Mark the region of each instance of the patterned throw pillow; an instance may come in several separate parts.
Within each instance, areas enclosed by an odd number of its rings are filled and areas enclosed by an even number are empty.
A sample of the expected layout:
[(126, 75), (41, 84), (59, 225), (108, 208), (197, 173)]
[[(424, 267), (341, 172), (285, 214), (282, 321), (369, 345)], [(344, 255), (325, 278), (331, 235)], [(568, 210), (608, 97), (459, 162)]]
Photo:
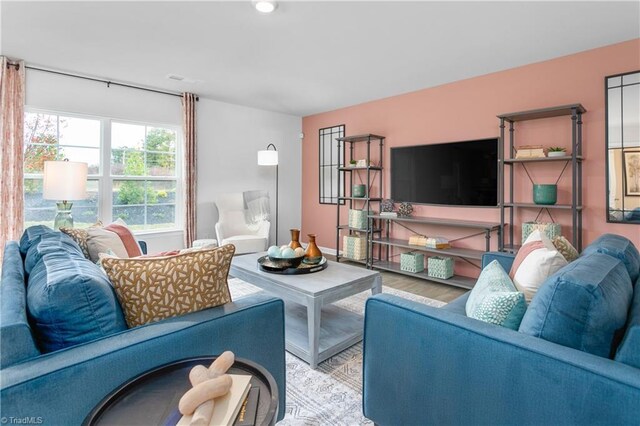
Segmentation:
[(227, 281), (230, 264), (236, 248), (232, 245), (226, 245), (219, 248), (159, 258), (140, 258), (124, 259), (112, 257), (103, 257), (101, 263), (116, 291), (117, 296), (124, 312), (127, 325), (133, 327), (224, 304), (231, 301)]
[(518, 291), (513, 283), (498, 261), (494, 260), (483, 269), (467, 300), (466, 307), (467, 316), (471, 318), (512, 329), (517, 330), (519, 327), (527, 307), (523, 293)]
[(518, 290), (524, 292), (527, 302), (530, 302), (533, 297), (540, 287), (547, 279), (561, 268), (567, 265), (565, 258), (560, 254), (546, 235), (539, 230), (534, 230), (527, 239), (524, 244), (519, 250), (512, 265), (509, 275)]
[[(89, 249), (87, 244), (88, 234), (87, 229), (71, 228), (63, 228), (58, 229), (62, 232), (66, 234), (72, 238), (80, 247), (85, 258), (90, 259)], [(101, 221), (99, 221), (90, 227), (102, 227), (103, 225)]]
[(579, 253), (567, 239), (563, 236), (557, 236), (552, 241), (554, 246), (558, 251), (569, 263), (575, 260), (579, 257)]

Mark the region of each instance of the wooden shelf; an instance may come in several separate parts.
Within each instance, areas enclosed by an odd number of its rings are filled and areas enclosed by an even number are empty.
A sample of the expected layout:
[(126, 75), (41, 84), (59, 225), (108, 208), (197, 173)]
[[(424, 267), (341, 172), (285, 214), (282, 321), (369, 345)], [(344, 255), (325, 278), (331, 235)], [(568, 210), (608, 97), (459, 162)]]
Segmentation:
[[(366, 228), (357, 228), (351, 227), (348, 225), (339, 225), (338, 224), (337, 229), (347, 229), (351, 231), (362, 232), (367, 232), (370, 231)], [(378, 233), (382, 231), (380, 228), (375, 228), (371, 230), (371, 232)]]
[(461, 227), (479, 229), (494, 231), (499, 229), (500, 225), (499, 223), (461, 220), (424, 217), (418, 216), (407, 216), (391, 217), (376, 215), (371, 215), (369, 218), (389, 220), (399, 222), (406, 222), (444, 226)]
[[(539, 157), (535, 158), (505, 159), (504, 162), (505, 164), (518, 163), (524, 163), (543, 162), (566, 161), (564, 162), (572, 161), (572, 156), (563, 156), (561, 157)], [(576, 156), (576, 160), (580, 162), (583, 161), (583, 156)]]
[(379, 261), (374, 261), (372, 265), (373, 269), (380, 269), (418, 278), (455, 286), (470, 289), (474, 286), (477, 280), (476, 279), (463, 276), (455, 275), (448, 279), (442, 279), (428, 276), (428, 272), (426, 270), (422, 272), (416, 273), (400, 270), (400, 264), (395, 262)]
[(339, 200), (353, 200), (372, 201), (382, 201), (382, 198), (375, 198), (357, 197), (338, 197)]
[(390, 238), (382, 238), (380, 239), (373, 239), (371, 243), (377, 244), (410, 249), (413, 250), (418, 250), (423, 252), (439, 254), (464, 258), (469, 259), (481, 260), (483, 255), (487, 252), (480, 250), (453, 247), (446, 249), (438, 249), (428, 248), (424, 246), (410, 245), (406, 240)]
[(571, 115), (574, 108), (577, 113), (585, 113), (586, 109), (580, 104), (570, 104), (561, 106), (524, 111), (517, 112), (498, 115), (497, 117), (510, 122), (514, 122), (539, 119), (557, 117)]
[[(559, 209), (570, 210), (574, 207), (570, 204), (560, 204), (546, 205), (531, 203), (505, 203), (504, 205), (505, 207), (526, 208), (545, 209), (549, 208), (550, 209)], [(576, 206), (575, 208), (578, 210), (582, 210), (584, 206)]]
[(338, 170), (341, 171), (347, 171), (352, 172), (350, 171), (365, 170), (370, 170), (379, 171), (383, 170), (382, 167), (378, 166), (373, 166), (365, 167), (367, 166), (363, 167), (339, 167)]
[(372, 134), (360, 134), (362, 135), (357, 135), (344, 137), (340, 138), (336, 138), (336, 140), (341, 141), (352, 143), (355, 142), (361, 142), (368, 141), (372, 139), (378, 140), (382, 140), (386, 138), (383, 136)]

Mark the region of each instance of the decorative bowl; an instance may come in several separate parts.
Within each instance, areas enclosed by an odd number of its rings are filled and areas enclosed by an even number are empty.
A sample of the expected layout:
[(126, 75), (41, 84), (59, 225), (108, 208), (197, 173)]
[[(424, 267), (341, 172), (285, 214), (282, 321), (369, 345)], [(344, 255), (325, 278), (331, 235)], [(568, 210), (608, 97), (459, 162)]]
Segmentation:
[(297, 257), (289, 258), (285, 258), (269, 256), (268, 257), (271, 262), (273, 262), (274, 266), (281, 268), (296, 268), (300, 265), (303, 260), (305, 256), (303, 255)]

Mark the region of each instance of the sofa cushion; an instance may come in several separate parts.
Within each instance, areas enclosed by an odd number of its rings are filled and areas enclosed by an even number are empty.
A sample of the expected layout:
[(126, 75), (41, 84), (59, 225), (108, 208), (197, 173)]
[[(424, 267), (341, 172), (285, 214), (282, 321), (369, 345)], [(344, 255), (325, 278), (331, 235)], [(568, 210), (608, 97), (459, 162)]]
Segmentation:
[(603, 253), (621, 260), (624, 264), (629, 274), (632, 284), (636, 281), (640, 275), (640, 254), (638, 250), (629, 239), (619, 235), (609, 234), (604, 234), (598, 238), (583, 251), (583, 255), (587, 255), (596, 252)]
[(634, 295), (627, 322), (626, 332), (622, 341), (616, 353), (615, 360), (640, 369), (640, 278), (636, 281)]
[(513, 283), (498, 261), (494, 260), (483, 269), (476, 283), (471, 291), (466, 304), (466, 313), (468, 317), (516, 330), (519, 326), (526, 309), (526, 304), (524, 294), (518, 291)]
[(512, 264), (509, 275), (518, 290), (524, 293), (527, 302), (531, 301), (533, 297), (545, 280), (561, 268), (567, 264), (566, 259), (560, 254), (546, 235), (538, 229), (530, 234), (525, 243), (519, 250)]
[(85, 258), (77, 244), (66, 235), (58, 232), (43, 236), (38, 244), (38, 251), (41, 255), (40, 261), (34, 266), (28, 279), (27, 294), (27, 309), (35, 329), (38, 344), (43, 352), (49, 352), (100, 338), (126, 329), (123, 315), (110, 282), (97, 266)]
[(519, 331), (549, 341), (604, 357), (609, 357), (614, 349), (616, 336), (624, 326), (632, 296), (632, 285), (624, 265), (620, 260), (601, 253), (592, 253), (581, 257), (550, 277), (542, 286), (530, 304), (520, 326)]
[(31, 273), (33, 268), (39, 263), (45, 254), (59, 251), (63, 251), (71, 255), (75, 255), (82, 252), (80, 248), (75, 241), (67, 235), (56, 231), (41, 234), (38, 238), (32, 241), (26, 253), (24, 261), (24, 268), (27, 275)]
[(107, 273), (116, 290), (118, 298), (124, 310), (127, 324), (132, 327), (224, 304), (231, 301), (227, 280), (231, 262), (235, 249), (233, 245), (228, 245), (210, 250), (203, 250), (172, 256), (156, 258), (139, 258), (123, 259), (109, 256), (101, 258), (101, 265)]
[(27, 252), (32, 245), (37, 243), (42, 235), (51, 233), (55, 233), (55, 231), (48, 227), (43, 225), (37, 225), (26, 228), (20, 240), (19, 245), (20, 251), (23, 257)]

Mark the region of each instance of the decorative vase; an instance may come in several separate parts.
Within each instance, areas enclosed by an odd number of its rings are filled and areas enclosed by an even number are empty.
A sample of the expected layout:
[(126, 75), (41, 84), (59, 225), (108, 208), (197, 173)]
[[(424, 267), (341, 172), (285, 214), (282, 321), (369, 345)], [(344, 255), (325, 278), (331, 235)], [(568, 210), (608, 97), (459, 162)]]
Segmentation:
[(302, 246), (299, 241), (300, 231), (299, 229), (290, 229), (291, 235), (291, 240), (289, 244), (288, 245), (291, 249), (295, 250), (297, 248), (302, 247)]
[(315, 241), (316, 235), (314, 234), (308, 234), (308, 238), (309, 240), (308, 245), (305, 252), (304, 262), (311, 264), (319, 263), (322, 259), (322, 254)]
[(553, 184), (533, 184), (533, 200), (535, 204), (544, 205), (554, 205), (557, 201), (557, 185)]
[(352, 196), (354, 197), (361, 198), (365, 196), (365, 185), (363, 184), (356, 184), (352, 185)]

